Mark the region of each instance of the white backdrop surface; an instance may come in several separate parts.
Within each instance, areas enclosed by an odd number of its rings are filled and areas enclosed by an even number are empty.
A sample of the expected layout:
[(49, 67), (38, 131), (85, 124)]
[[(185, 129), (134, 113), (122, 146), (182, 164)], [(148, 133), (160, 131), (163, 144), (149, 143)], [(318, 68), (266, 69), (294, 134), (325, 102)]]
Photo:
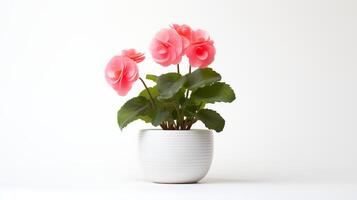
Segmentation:
[[(266, 1), (191, 1), (187, 0), (173, 1), (140, 1), (134, 0), (126, 1), (112, 0), (90, 1), (0, 0), (0, 187), (31, 188), (80, 188), (84, 187), (115, 188), (120, 182), (140, 179), (140, 171), (137, 162), (137, 130), (151, 127), (141, 122), (132, 123), (121, 133), (116, 123), (116, 111), (129, 98), (143, 88), (138, 82), (126, 97), (119, 97), (104, 81), (104, 67), (111, 57), (126, 48), (135, 48), (146, 53), (147, 58), (140, 66), (140, 74), (152, 73), (157, 74), (175, 70), (175, 67), (164, 68), (154, 63), (148, 51), (149, 44), (156, 31), (173, 23), (183, 23), (209, 31), (217, 49), (216, 61), (212, 65), (237, 92), (237, 100), (232, 104), (217, 104), (209, 106), (218, 110), (227, 121), (224, 132), (215, 135), (215, 159), (206, 180), (221, 179), (254, 181), (273, 180), (306, 180), (357, 181), (357, 117), (357, 78), (357, 2), (352, 0)], [(197, 124), (195, 128), (203, 128), (202, 124)]]

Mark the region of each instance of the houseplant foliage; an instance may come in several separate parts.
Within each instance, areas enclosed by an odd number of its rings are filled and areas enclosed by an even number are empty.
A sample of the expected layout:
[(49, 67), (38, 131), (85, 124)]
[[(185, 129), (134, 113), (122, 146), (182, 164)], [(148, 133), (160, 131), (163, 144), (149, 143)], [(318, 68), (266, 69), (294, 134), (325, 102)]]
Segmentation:
[[(169, 28), (165, 28), (157, 32), (150, 46), (150, 52), (155, 62), (164, 67), (173, 66), (176, 68), (165, 74), (159, 75), (148, 74), (144, 78), (140, 77), (137, 64), (141, 62), (145, 59), (144, 54), (140, 53), (133, 49), (123, 50), (121, 55), (113, 57), (107, 65), (105, 72), (107, 82), (122, 96), (126, 95), (134, 83), (138, 80), (143, 84), (144, 88), (137, 96), (130, 99), (118, 110), (117, 119), (120, 128), (122, 129), (132, 122), (139, 119), (156, 127), (159, 126), (165, 130), (190, 130), (193, 124), (200, 120), (209, 129), (219, 132), (223, 130), (225, 121), (217, 111), (205, 107), (209, 104), (213, 104), (219, 102), (224, 102), (228, 103), (235, 100), (235, 93), (229, 85), (221, 80), (221, 75), (208, 66), (213, 63), (216, 51), (213, 42), (207, 32), (201, 29), (193, 30), (187, 25), (180, 25), (174, 24)], [(189, 63), (186, 68), (187, 74), (182, 73), (181, 65), (182, 56), (187, 56)], [(145, 82), (151, 82), (150, 86)]]

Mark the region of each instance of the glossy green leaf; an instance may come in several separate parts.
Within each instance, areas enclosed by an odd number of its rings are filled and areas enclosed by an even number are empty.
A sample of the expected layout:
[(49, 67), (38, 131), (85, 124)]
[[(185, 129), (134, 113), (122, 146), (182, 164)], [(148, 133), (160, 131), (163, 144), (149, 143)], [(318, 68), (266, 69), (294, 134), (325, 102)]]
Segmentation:
[(196, 118), (204, 123), (207, 128), (215, 130), (216, 132), (220, 132), (223, 130), (225, 123), (225, 121), (216, 111), (208, 109), (202, 109), (196, 114)]
[(186, 75), (187, 79), (185, 85), (188, 89), (193, 90), (211, 84), (220, 80), (221, 80), (221, 76), (210, 68), (204, 68), (202, 69), (198, 69), (189, 74)]
[[(154, 100), (154, 102), (159, 95), (159, 93), (156, 87), (148, 87), (148, 89), (152, 97)], [(144, 97), (150, 101), (151, 101), (150, 95), (149, 94), (147, 90), (147, 89), (143, 89), (139, 94), (139, 96), (143, 96)]]
[(154, 82), (157, 82), (158, 76), (150, 74), (147, 74), (146, 77), (146, 79), (150, 80)]
[(141, 115), (145, 115), (151, 107), (149, 100), (144, 97), (140, 96), (131, 99), (126, 102), (120, 109), (117, 114), (117, 120), (120, 128), (122, 129), (127, 126), (127, 125), (133, 121), (138, 120)]
[(162, 75), (158, 78), (157, 83), (157, 87), (160, 95), (159, 95), (158, 99), (164, 100), (165, 99), (169, 99), (179, 92), (185, 83), (185, 80), (186, 78), (177, 73), (169, 73)]
[(201, 100), (207, 103), (224, 102), (231, 102), (235, 100), (235, 94), (231, 87), (227, 84), (222, 82), (215, 82), (217, 83), (200, 88), (199, 88), (191, 94), (191, 98), (195, 99), (196, 100)]
[(190, 116), (190, 117), (195, 115), (199, 110), (204, 108), (205, 104), (205, 102), (199, 100), (195, 100), (191, 98), (189, 99), (188, 99), (184, 102), (183, 107), (184, 107), (184, 111), (185, 115)]
[(160, 123), (161, 123), (165, 120), (167, 120), (170, 116), (170, 112), (168, 110), (162, 109), (157, 109), (153, 119), (152, 122), (153, 125), (156, 126), (160, 125)]

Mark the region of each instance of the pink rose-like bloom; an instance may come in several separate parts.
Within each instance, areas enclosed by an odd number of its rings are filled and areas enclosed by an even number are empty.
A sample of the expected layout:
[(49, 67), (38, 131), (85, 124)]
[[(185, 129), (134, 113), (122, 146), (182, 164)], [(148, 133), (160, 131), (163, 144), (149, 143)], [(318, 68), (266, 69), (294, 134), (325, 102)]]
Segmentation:
[(125, 50), (122, 50), (122, 56), (125, 56), (133, 60), (137, 63), (138, 63), (142, 62), (145, 58), (144, 54), (139, 52), (135, 52), (137, 51), (134, 49), (129, 49)]
[(214, 57), (216, 52), (214, 45), (213, 47), (213, 42), (214, 41), (210, 40), (209, 34), (206, 31), (202, 30), (198, 30), (193, 32), (190, 46), (186, 49), (186, 54), (189, 59), (190, 66), (204, 68), (206, 67), (214, 61)]
[(181, 60), (183, 53), (183, 42), (181, 37), (174, 29), (170, 29), (167, 28), (160, 30), (155, 36), (150, 46), (150, 50), (154, 61), (163, 66), (168, 66), (172, 64), (178, 64)]
[(114, 56), (109, 62), (106, 67), (105, 72), (105, 76), (106, 80), (113, 89), (121, 96), (125, 96), (132, 87), (133, 83), (139, 78), (137, 63), (133, 60), (128, 57), (124, 56)]
[(178, 34), (182, 37), (183, 43), (183, 48), (186, 49), (190, 44), (191, 39), (192, 35), (192, 30), (190, 26), (183, 24), (184, 25), (172, 24), (172, 28), (175, 29)]

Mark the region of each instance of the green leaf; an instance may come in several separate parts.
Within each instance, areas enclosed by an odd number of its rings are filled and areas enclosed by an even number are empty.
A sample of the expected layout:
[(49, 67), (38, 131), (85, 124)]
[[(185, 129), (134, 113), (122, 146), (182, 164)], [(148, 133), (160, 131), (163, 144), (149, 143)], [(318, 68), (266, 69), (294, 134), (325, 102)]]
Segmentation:
[(221, 80), (221, 76), (210, 68), (204, 68), (202, 69), (198, 69), (189, 74), (185, 75), (187, 76), (187, 80), (185, 85), (188, 89), (193, 90), (194, 90), (200, 87), (211, 84), (220, 80)]
[(157, 99), (162, 100), (165, 102), (170, 102), (174, 101), (180, 103), (183, 97), (184, 99), (185, 95), (185, 91), (182, 87), (174, 96), (169, 99), (161, 99), (160, 97)]
[(185, 115), (190, 116), (190, 117), (195, 115), (199, 110), (204, 108), (205, 104), (205, 102), (198, 100), (197, 100), (190, 98), (185, 101), (183, 105), (184, 109), (184, 111), (183, 109)]
[(186, 78), (177, 73), (169, 73), (159, 76), (159, 77), (157, 81), (157, 87), (160, 94), (161, 95), (157, 98), (161, 100), (168, 99), (172, 98), (176, 93), (178, 93), (185, 83), (186, 79)]
[(170, 112), (168, 110), (162, 109), (157, 109), (157, 110), (153, 119), (152, 122), (153, 125), (156, 126), (161, 125), (159, 124), (165, 120), (170, 117)]
[(147, 74), (146, 77), (146, 79), (150, 80), (154, 82), (157, 82), (158, 76), (150, 74)]
[[(152, 122), (155, 111), (154, 109), (151, 109), (147, 111), (145, 115), (138, 116), (140, 117), (138, 118), (142, 120), (146, 123), (150, 123)], [(155, 104), (158, 104), (157, 97), (159, 95), (158, 91), (156, 87), (149, 87), (148, 89), (154, 100)], [(143, 89), (139, 94), (139, 96), (145, 97), (151, 104), (151, 100), (152, 101), (148, 92), (146, 89)]]
[[(158, 97), (156, 96), (159, 96), (159, 91), (158, 93), (157, 87), (148, 87), (148, 89), (154, 100)], [(143, 89), (139, 94), (139, 96), (143, 96), (144, 97), (150, 101), (151, 101), (150, 95), (149, 94), (147, 90), (145, 89)]]
[(150, 106), (151, 106), (149, 101), (144, 97), (140, 96), (131, 99), (126, 102), (120, 109), (117, 114), (117, 120), (120, 128), (122, 129), (127, 126), (127, 125), (133, 121), (138, 120), (141, 115), (145, 115), (145, 113), (149, 110)]
[(207, 128), (215, 130), (216, 132), (220, 132), (223, 130), (225, 123), (225, 121), (216, 111), (208, 109), (202, 109), (196, 114), (196, 118), (204, 123)]
[(201, 100), (207, 103), (224, 102), (231, 102), (235, 100), (235, 94), (231, 87), (227, 84), (222, 82), (215, 82), (217, 83), (200, 88), (199, 88), (191, 94), (191, 98), (195, 99), (196, 100)]
[(151, 115), (147, 114), (145, 115), (141, 115), (137, 118), (140, 119), (146, 123), (151, 123), (152, 122), (152, 118)]

